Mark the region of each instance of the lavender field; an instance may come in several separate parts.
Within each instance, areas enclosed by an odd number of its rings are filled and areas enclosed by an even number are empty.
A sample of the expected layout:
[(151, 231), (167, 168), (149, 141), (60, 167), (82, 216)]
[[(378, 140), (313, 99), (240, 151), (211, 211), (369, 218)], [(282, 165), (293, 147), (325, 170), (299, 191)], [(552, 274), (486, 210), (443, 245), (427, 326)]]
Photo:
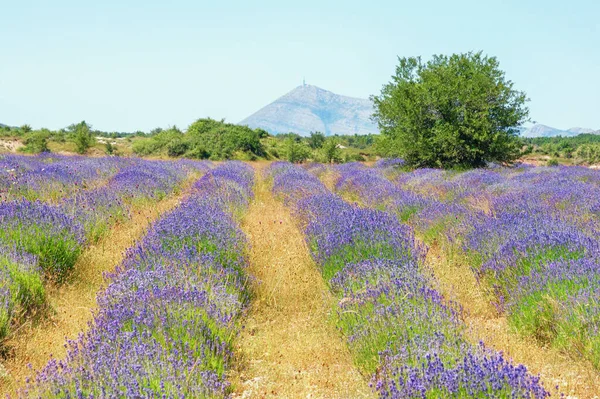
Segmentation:
[(230, 398), (296, 397), (327, 398), (494, 398), (599, 397), (600, 386), (600, 172), (581, 167), (495, 167), (458, 172), (433, 169), (407, 170), (400, 159), (384, 159), (376, 163), (318, 164), (164, 161), (112, 157), (98, 158), (53, 155), (25, 156), (7, 155), (0, 158), (0, 286), (1, 392), (12, 397), (53, 398)]

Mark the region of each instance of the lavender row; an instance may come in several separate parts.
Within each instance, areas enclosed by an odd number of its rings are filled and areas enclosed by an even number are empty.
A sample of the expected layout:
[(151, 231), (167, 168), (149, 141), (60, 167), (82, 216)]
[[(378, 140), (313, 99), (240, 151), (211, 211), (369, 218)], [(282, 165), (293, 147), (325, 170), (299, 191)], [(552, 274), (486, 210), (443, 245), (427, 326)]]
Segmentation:
[[(7, 336), (12, 320), (43, 305), (45, 301), (44, 282), (48, 280), (61, 283), (68, 277), (81, 253), (88, 244), (96, 241), (109, 230), (112, 225), (128, 218), (133, 205), (141, 200), (163, 195), (176, 189), (186, 177), (190, 166), (178, 167), (171, 165), (138, 161), (136, 165), (125, 168), (113, 176), (104, 187), (80, 192), (56, 204), (52, 204), (24, 199), (0, 203), (0, 298), (0, 338)], [(193, 168), (209, 170), (209, 164), (197, 164)]]
[[(0, 201), (26, 199), (32, 201), (39, 200), (56, 202), (83, 192), (104, 186), (107, 181), (119, 174), (123, 175), (129, 170), (138, 171), (144, 169), (148, 173), (155, 173), (157, 169), (170, 169), (170, 173), (179, 173), (183, 171), (200, 167), (204, 169), (202, 162), (186, 161), (171, 162), (159, 161), (150, 161), (133, 158), (103, 157), (97, 158), (78, 156), (66, 156), (51, 154), (43, 154), (35, 156), (22, 156), (9, 154), (0, 157)], [(165, 189), (162, 187), (148, 187), (148, 191), (152, 189)]]
[(325, 278), (338, 298), (337, 321), (361, 370), (372, 377), (372, 387), (384, 398), (460, 397), (539, 398), (549, 396), (536, 377), (531, 376), (523, 366), (515, 366), (496, 353), (481, 346), (474, 347), (463, 338), (464, 326), (460, 320), (460, 311), (455, 304), (445, 301), (433, 285), (430, 278), (422, 269), (424, 250), (416, 244), (411, 229), (398, 221), (395, 215), (378, 210), (351, 205), (327, 190), (319, 180), (301, 168), (285, 163), (274, 163), (269, 170), (273, 179), (273, 192), (292, 208), (305, 232), (308, 245)]
[(51, 360), (22, 396), (43, 398), (66, 397), (106, 398), (119, 397), (170, 398), (197, 397), (218, 398), (227, 397), (229, 385), (225, 377), (232, 361), (231, 344), (238, 328), (238, 320), (248, 300), (245, 251), (246, 240), (234, 217), (245, 209), (252, 195), (253, 170), (246, 165), (230, 161), (209, 172), (197, 182), (191, 195), (175, 209), (154, 223), (147, 234), (136, 247), (132, 248), (108, 287), (98, 298), (99, 310), (86, 334), (69, 343), (67, 359), (61, 361)]
[[(600, 256), (599, 244), (600, 230), (600, 172), (580, 167), (557, 167), (553, 168), (520, 166), (515, 168), (498, 168), (457, 173), (434, 170), (418, 170), (408, 173), (396, 173), (389, 167), (369, 172), (381, 185), (385, 184), (381, 171), (388, 174), (395, 182), (389, 190), (396, 190), (386, 205), (400, 214), (406, 212), (407, 204), (416, 205), (411, 223), (429, 237), (449, 243), (451, 249), (463, 252), (483, 286), (492, 291), (498, 311), (506, 314), (511, 324), (520, 332), (536, 339), (543, 345), (553, 346), (577, 358), (584, 357), (600, 369)], [(402, 201), (408, 196), (415, 198), (412, 202)], [(439, 212), (431, 212), (431, 203)], [(368, 189), (360, 195), (369, 197)]]
[(120, 168), (129, 162), (125, 159), (112, 157), (100, 158), (92, 158), (80, 156), (63, 156), (51, 154), (44, 154), (36, 156), (22, 156), (9, 154), (0, 158), (0, 200), (11, 200), (24, 198), (30, 200), (48, 200), (55, 201), (83, 190), (95, 187), (108, 178), (118, 172)]

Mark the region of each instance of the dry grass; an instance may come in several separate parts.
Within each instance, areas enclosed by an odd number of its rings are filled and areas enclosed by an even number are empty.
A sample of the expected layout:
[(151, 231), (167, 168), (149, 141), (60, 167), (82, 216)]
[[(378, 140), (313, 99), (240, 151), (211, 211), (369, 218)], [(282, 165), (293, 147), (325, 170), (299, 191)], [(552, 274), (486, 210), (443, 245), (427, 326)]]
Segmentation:
[(474, 343), (482, 341), (489, 347), (504, 352), (507, 357), (525, 365), (534, 374), (539, 374), (547, 390), (553, 391), (557, 385), (560, 391), (572, 398), (598, 398), (600, 391), (600, 375), (589, 362), (573, 359), (552, 348), (543, 348), (535, 341), (512, 331), (505, 317), (499, 314), (490, 302), (490, 297), (477, 282), (473, 273), (464, 258), (459, 255), (454, 255), (434, 244), (427, 255), (427, 263), (431, 268), (440, 285), (440, 289), (446, 298), (456, 301), (463, 306), (468, 338)]
[[(241, 225), (251, 241), (249, 273), (255, 277), (254, 290), (255, 295), (242, 333), (236, 345), (240, 360), (239, 368), (231, 378), (238, 398), (360, 398), (373, 396), (365, 380), (354, 367), (350, 354), (342, 338), (332, 322), (330, 313), (334, 307), (335, 302), (311, 258), (302, 236), (288, 210), (272, 196), (265, 182), (260, 180), (256, 187), (256, 197)], [(262, 170), (262, 164), (255, 165)]]
[(340, 177), (338, 172), (331, 168), (328, 168), (319, 178), (324, 185), (331, 191), (334, 192), (335, 190), (335, 186)]
[(47, 287), (48, 313), (36, 318), (29, 319), (10, 335), (5, 345), (10, 349), (9, 357), (2, 363), (6, 376), (0, 380), (0, 395), (12, 394), (24, 384), (26, 377), (31, 376), (32, 372), (28, 367), (30, 363), (34, 372), (42, 368), (51, 357), (62, 358), (66, 355), (65, 339), (73, 339), (86, 330), (96, 308), (96, 295), (105, 285), (104, 273), (112, 271), (122, 260), (127, 249), (135, 244), (148, 228), (149, 224), (161, 214), (173, 208), (179, 203), (181, 196), (172, 196), (162, 201), (135, 208), (131, 219), (112, 228), (109, 234), (95, 245), (88, 247), (79, 258), (69, 282), (59, 287)]
[(0, 139), (0, 153), (8, 152), (10, 153), (17, 152), (20, 148), (24, 147), (24, 145), (19, 139), (15, 138), (11, 139), (12, 138), (3, 138), (5, 139)]

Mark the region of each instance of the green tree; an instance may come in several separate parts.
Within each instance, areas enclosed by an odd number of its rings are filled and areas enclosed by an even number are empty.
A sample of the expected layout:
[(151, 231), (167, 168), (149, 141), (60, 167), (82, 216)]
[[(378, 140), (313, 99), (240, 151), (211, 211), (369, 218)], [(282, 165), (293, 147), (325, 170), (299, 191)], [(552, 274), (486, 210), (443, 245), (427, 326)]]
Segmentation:
[(465, 54), (455, 54), (451, 56), (437, 55), (429, 62), (423, 63), (420, 58), (401, 58), (391, 82), (384, 86), (379, 96), (371, 96), (375, 106), (374, 120), (378, 122), (381, 131), (387, 139), (379, 142), (388, 144), (385, 155), (403, 157), (410, 167), (483, 167), (488, 161), (509, 163), (518, 158), (521, 143), (518, 137), (518, 127), (528, 120), (529, 111), (525, 104), (528, 100), (523, 92), (515, 90), (513, 82), (507, 80), (496, 58), (470, 52)]
[(286, 158), (289, 162), (294, 163), (300, 163), (306, 160), (310, 155), (310, 149), (303, 143), (294, 139), (293, 137), (286, 138), (284, 149)]
[(25, 124), (21, 126), (20, 129), (23, 134), (27, 134), (31, 132), (32, 131), (32, 127), (30, 125), (26, 124)]
[(68, 128), (73, 134), (73, 140), (76, 146), (76, 151), (80, 154), (85, 154), (89, 148), (93, 146), (96, 141), (90, 126), (84, 121), (80, 122), (80, 123), (72, 125)]
[(324, 143), (322, 147), (322, 152), (323, 162), (328, 163), (338, 163), (342, 161), (342, 156), (341, 151), (338, 140), (334, 138), (328, 138)]
[(105, 146), (105, 153), (108, 155), (113, 155), (115, 151), (115, 148), (110, 141), (106, 141)]
[(308, 144), (313, 150), (317, 149), (322, 148), (323, 145), (326, 139), (325, 135), (323, 133), (316, 131), (318, 132), (311, 132), (309, 137), (308, 138)]

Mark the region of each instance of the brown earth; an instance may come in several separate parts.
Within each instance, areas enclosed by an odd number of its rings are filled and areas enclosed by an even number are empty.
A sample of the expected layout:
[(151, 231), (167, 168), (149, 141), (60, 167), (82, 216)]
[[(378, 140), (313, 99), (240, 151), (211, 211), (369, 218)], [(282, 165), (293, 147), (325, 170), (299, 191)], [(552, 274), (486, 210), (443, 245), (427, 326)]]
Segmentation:
[[(310, 255), (304, 239), (288, 209), (273, 197), (267, 183), (259, 178), (255, 192), (256, 197), (241, 225), (251, 242), (249, 273), (256, 278), (253, 287), (255, 295), (242, 333), (237, 342), (237, 351), (239, 355), (239, 368), (231, 377), (237, 398), (366, 398), (374, 397), (367, 383), (354, 366), (345, 342), (333, 323), (331, 315), (335, 305), (335, 301)], [(258, 164), (261, 170), (264, 164)]]

